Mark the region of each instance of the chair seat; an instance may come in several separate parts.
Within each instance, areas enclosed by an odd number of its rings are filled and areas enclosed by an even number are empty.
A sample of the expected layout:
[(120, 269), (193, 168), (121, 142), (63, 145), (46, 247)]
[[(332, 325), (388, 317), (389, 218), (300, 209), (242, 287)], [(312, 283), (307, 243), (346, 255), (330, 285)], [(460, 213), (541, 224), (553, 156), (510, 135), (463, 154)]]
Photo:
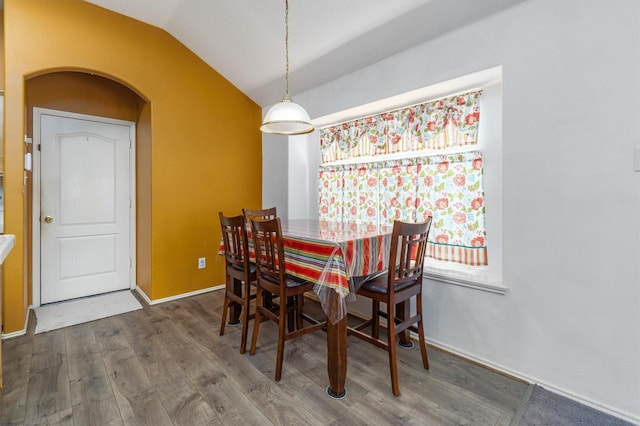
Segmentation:
[[(291, 289), (298, 287), (303, 287), (314, 286), (314, 283), (309, 281), (304, 281), (292, 276), (287, 274), (286, 277), (286, 288)], [(269, 276), (264, 275), (261, 279), (271, 282), (276, 285), (279, 285), (279, 280)]]
[[(256, 266), (254, 263), (250, 263), (249, 266), (249, 274), (251, 275), (255, 275), (256, 273)], [(240, 265), (230, 264), (232, 265), (228, 265), (232, 268), (239, 271), (244, 272), (244, 268), (239, 266)]]
[[(375, 293), (383, 295), (388, 293), (388, 273), (383, 273), (385, 274), (379, 275), (372, 279), (364, 282), (358, 290), (358, 292), (366, 292)], [(415, 283), (414, 281), (410, 281), (399, 284), (394, 287), (396, 292), (403, 290), (405, 288), (409, 287)]]

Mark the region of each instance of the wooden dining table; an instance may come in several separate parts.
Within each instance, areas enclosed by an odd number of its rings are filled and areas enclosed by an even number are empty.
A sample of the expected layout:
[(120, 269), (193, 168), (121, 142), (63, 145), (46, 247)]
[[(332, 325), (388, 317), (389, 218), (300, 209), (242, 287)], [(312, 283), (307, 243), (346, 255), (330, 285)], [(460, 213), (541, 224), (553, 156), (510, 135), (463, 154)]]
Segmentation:
[(281, 221), (287, 273), (302, 279), (315, 282), (314, 290), (327, 317), (327, 364), (329, 383), (327, 393), (334, 398), (343, 398), (346, 394), (347, 352), (347, 303), (355, 300), (355, 293), (358, 285), (370, 276), (387, 269), (392, 227), (328, 221), (321, 220), (298, 219)]

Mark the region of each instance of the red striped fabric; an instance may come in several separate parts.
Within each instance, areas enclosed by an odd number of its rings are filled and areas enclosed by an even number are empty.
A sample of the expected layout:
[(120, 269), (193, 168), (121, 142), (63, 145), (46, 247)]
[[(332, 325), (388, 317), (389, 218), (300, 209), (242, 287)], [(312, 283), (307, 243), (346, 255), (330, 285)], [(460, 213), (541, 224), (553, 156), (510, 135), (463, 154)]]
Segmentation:
[[(387, 268), (391, 237), (392, 227), (349, 223), (343, 223), (321, 220), (282, 220), (283, 240), (287, 273), (301, 279), (311, 281), (323, 286), (340, 290), (345, 297), (349, 292), (349, 278), (368, 275)], [(251, 258), (255, 258), (252, 244), (250, 244)], [(224, 254), (224, 246), (221, 242), (220, 253)]]
[(341, 290), (345, 296), (349, 291), (349, 278), (368, 275), (386, 269), (387, 265), (392, 227), (349, 223), (343, 223), (321, 220), (291, 220), (282, 222), (287, 272), (299, 278), (315, 282), (324, 286)]
[(487, 247), (466, 247), (435, 244), (430, 243), (427, 247), (427, 256), (434, 259), (448, 261), (473, 266), (485, 266), (488, 264), (487, 251)]

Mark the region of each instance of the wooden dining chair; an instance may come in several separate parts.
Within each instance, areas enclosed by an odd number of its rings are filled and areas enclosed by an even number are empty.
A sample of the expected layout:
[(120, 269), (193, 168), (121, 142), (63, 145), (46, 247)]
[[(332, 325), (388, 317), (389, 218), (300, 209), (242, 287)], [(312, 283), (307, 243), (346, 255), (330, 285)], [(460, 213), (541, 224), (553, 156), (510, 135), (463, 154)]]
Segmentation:
[[(427, 221), (420, 223), (394, 222), (389, 256), (389, 268), (387, 272), (363, 283), (357, 291), (357, 295), (372, 299), (372, 314), (370, 319), (354, 327), (348, 327), (348, 335), (353, 335), (388, 351), (393, 395), (400, 396), (399, 392), (395, 337), (417, 323), (417, 330), (424, 369), (429, 368), (423, 325), (422, 300), (422, 282), (424, 259), (426, 252), (427, 240), (431, 224), (431, 216)], [(398, 305), (404, 307), (404, 303), (408, 303), (415, 296), (416, 314), (404, 319), (404, 310), (400, 311)], [(387, 317), (387, 341), (379, 338), (380, 317)], [(371, 325), (371, 334), (367, 334), (361, 330)], [(380, 311), (380, 303), (386, 304), (387, 312)]]
[[(266, 320), (274, 320), (278, 325), (278, 338), (275, 377), (275, 381), (280, 381), (282, 373), (284, 342), (327, 327), (326, 320), (320, 322), (304, 313), (302, 300), (305, 292), (313, 291), (314, 283), (296, 278), (287, 274), (280, 218), (262, 220), (251, 218), (251, 224), (256, 256), (257, 274), (257, 290), (256, 309), (252, 340), (250, 350), (251, 356), (255, 353), (260, 324)], [(263, 305), (262, 298), (266, 293), (273, 298), (279, 298), (278, 310), (271, 310)], [(290, 312), (295, 313), (296, 325), (294, 330), (287, 328), (287, 317)], [(310, 325), (304, 324), (305, 319)]]
[[(248, 227), (250, 227), (250, 220), (252, 217), (258, 219), (272, 219), (277, 217), (277, 207), (270, 207), (272, 208), (260, 209), (249, 209), (243, 208), (242, 211), (245, 217), (246, 222)], [(266, 294), (262, 301), (263, 305), (268, 307), (272, 310), (278, 308), (274, 304), (272, 300), (271, 295)], [(292, 330), (293, 324), (292, 319), (289, 323), (290, 330)]]
[(222, 212), (218, 212), (221, 224), (225, 256), (225, 267), (226, 283), (220, 335), (224, 333), (230, 306), (236, 304), (242, 307), (241, 314), (242, 331), (240, 349), (241, 354), (245, 353), (248, 333), (248, 323), (254, 316), (249, 312), (251, 300), (257, 297), (250, 289), (255, 286), (256, 276), (256, 269), (255, 264), (249, 262), (249, 253), (245, 219), (244, 215), (229, 217), (224, 216)]

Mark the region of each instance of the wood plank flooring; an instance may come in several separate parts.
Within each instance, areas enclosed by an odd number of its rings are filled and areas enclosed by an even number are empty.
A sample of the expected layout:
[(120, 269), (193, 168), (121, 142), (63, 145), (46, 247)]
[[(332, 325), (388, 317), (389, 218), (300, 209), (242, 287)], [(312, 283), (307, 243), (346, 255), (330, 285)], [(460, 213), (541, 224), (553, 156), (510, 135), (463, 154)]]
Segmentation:
[[(392, 395), (386, 352), (355, 338), (349, 338), (348, 357), (347, 398), (333, 401), (326, 394), (326, 334), (318, 332), (286, 343), (282, 381), (273, 381), (275, 363), (277, 332), (275, 322), (261, 324), (256, 355), (239, 354), (240, 328), (227, 326), (225, 336), (218, 336), (223, 293), (218, 291), (158, 305), (121, 315), (35, 335), (33, 320), (27, 335), (3, 342), (4, 391), (0, 405), (0, 425), (270, 425), (461, 425), (510, 425), (525, 395), (528, 385), (431, 348), (429, 352), (430, 371), (422, 369), (419, 347), (398, 351), (400, 389), (403, 394), (397, 398)], [(306, 308), (319, 309), (313, 301), (307, 301)]]

